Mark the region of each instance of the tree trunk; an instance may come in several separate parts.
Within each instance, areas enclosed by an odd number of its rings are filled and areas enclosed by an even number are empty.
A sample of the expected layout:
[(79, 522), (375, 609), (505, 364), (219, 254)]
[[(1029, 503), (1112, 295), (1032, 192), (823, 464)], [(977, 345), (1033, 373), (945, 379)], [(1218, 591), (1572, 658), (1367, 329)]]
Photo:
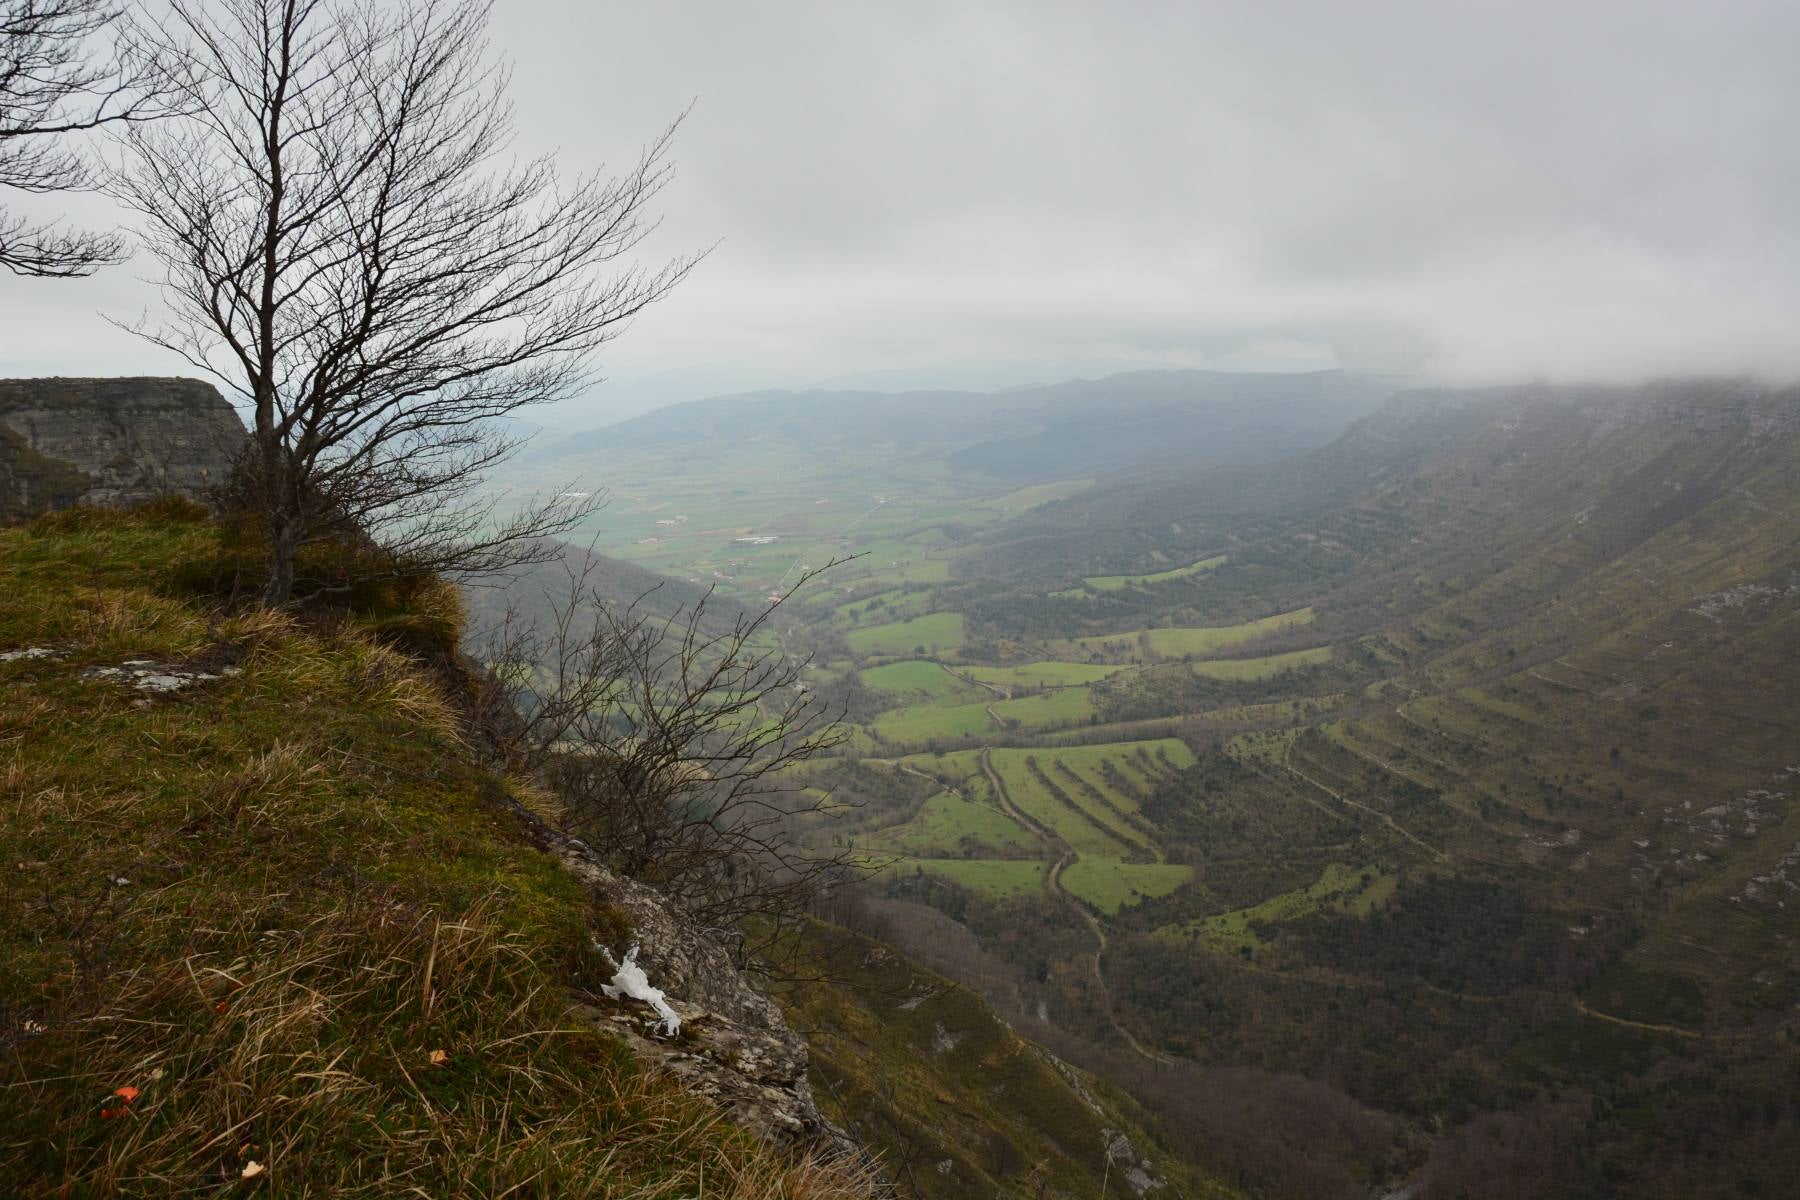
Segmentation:
[(285, 607), (292, 598), (295, 576), (295, 565), (301, 534), (296, 524), (283, 515), (272, 519), (270, 529), (270, 560), (263, 598), (265, 603), (274, 608)]

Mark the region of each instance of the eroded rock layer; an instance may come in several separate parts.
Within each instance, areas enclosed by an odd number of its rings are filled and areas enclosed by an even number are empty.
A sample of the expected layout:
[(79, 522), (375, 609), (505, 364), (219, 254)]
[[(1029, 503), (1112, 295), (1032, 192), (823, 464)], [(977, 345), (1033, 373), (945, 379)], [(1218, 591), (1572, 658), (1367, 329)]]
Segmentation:
[(0, 515), (23, 515), (81, 504), (113, 506), (135, 504), (169, 493), (196, 497), (222, 481), (245, 434), (241, 420), (213, 385), (196, 380), (140, 377), (105, 379), (60, 378), (0, 380)]

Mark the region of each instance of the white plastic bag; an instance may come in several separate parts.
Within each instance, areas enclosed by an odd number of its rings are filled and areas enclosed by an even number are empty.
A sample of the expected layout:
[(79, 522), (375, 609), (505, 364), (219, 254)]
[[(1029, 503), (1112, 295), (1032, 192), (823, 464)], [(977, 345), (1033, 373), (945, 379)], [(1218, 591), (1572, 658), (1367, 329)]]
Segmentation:
[(677, 1036), (680, 1028), (680, 1018), (668, 1003), (664, 992), (650, 985), (646, 973), (635, 963), (640, 947), (633, 944), (622, 963), (617, 962), (606, 947), (596, 943), (596, 948), (603, 954), (615, 973), (610, 983), (602, 985), (602, 992), (611, 1000), (627, 996), (646, 1002), (655, 1010), (661, 1019), (655, 1027), (667, 1036)]

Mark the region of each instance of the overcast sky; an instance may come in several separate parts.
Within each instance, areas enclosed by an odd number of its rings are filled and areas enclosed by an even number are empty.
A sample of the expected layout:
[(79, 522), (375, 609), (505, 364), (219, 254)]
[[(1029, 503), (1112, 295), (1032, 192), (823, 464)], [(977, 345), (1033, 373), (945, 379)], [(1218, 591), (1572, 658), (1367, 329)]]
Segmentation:
[[(1131, 364), (1380, 368), (1456, 380), (1716, 372), (1800, 376), (1800, 4), (1738, 2), (1262, 3), (844, 3), (500, 1), (493, 41), (513, 62), (522, 145), (557, 150), (570, 171), (625, 159), (691, 101), (654, 249), (669, 253), (719, 244), (682, 289), (607, 350), (613, 401), (848, 378), (995, 385)], [(83, 283), (0, 280), (0, 374), (111, 373), (177, 369), (99, 320), (154, 304), (143, 259)]]

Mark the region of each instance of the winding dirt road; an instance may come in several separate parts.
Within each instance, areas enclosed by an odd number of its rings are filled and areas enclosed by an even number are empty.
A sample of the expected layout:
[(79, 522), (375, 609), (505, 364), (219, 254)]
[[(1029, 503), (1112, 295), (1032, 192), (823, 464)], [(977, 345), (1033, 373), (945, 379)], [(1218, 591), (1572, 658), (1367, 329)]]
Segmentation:
[(992, 766), (990, 750), (984, 748), (980, 754), (979, 763), (998, 804), (1005, 813), (1061, 853), (1046, 877), (1046, 889), (1080, 918), (1087, 926), (1096, 940), (1096, 948), (1090, 959), (1090, 972), (1101, 1001), (1102, 1012), (1115, 1032), (1136, 1054), (1158, 1065), (1174, 1065), (1175, 1060), (1145, 1047), (1116, 1018), (1110, 993), (1103, 976), (1101, 958), (1109, 944), (1102, 925), (1086, 906), (1063, 888), (1059, 877), (1065, 866), (1077, 858), (1077, 853), (1052, 831), (1026, 814), (1014, 804), (1002, 779)]

